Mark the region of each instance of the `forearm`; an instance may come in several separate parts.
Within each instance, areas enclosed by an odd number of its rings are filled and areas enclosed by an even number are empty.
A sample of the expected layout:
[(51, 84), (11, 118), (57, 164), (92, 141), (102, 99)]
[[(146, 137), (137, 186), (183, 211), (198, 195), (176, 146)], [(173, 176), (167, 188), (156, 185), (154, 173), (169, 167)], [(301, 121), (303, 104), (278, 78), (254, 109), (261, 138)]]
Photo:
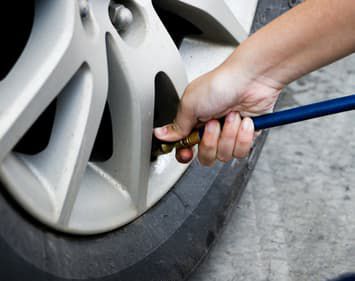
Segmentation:
[(332, 62), (355, 51), (355, 1), (351, 0), (308, 0), (275, 20), (252, 36), (239, 46), (224, 66), (234, 68), (243, 68), (244, 71), (248, 72), (254, 77), (262, 77), (275, 82), (281, 85), (285, 85), (297, 79), (303, 75)]

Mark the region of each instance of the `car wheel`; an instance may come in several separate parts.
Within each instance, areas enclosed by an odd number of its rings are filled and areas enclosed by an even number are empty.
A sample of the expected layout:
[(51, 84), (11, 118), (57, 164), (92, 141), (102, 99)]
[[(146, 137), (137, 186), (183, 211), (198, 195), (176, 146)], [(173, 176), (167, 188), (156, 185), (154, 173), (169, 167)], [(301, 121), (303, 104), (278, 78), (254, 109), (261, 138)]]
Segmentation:
[(213, 169), (202, 168), (196, 161), (189, 165), (177, 164), (172, 153), (151, 160), (152, 128), (173, 121), (178, 102), (188, 81), (222, 62), (238, 42), (246, 38), (246, 33), (226, 4), (219, 1), (208, 0), (119, 0), (76, 0), (55, 1), (29, 0), (20, 9), (14, 3), (7, 11), (19, 20), (5, 35), (8, 52), (3, 52), (0, 72), (1, 106), (0, 125), (0, 172), (2, 187), (0, 198), (0, 277), (7, 280), (184, 280), (205, 255), (218, 234), (233, 203), (241, 194), (261, 149), (265, 136), (260, 137), (250, 158), (240, 162), (235, 160), (225, 165), (219, 163)]

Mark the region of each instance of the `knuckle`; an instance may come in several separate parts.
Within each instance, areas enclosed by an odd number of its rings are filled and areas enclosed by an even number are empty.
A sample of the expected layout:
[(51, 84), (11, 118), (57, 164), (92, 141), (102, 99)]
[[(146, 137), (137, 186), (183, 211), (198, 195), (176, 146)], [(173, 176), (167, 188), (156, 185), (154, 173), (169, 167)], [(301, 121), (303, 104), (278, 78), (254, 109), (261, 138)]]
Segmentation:
[(195, 108), (195, 104), (197, 101), (197, 99), (192, 95), (188, 93), (185, 93), (181, 99), (180, 102), (179, 106), (181, 111), (183, 114), (187, 112), (193, 112)]
[(218, 144), (218, 152), (225, 155), (232, 155), (234, 149), (238, 141), (237, 136), (226, 138), (222, 136), (219, 141)]
[(216, 155), (212, 153), (207, 153), (199, 151), (198, 156), (198, 158), (200, 162), (203, 166), (208, 166), (213, 165), (216, 159)]
[(242, 159), (246, 157), (248, 153), (247, 151), (240, 149), (236, 149), (233, 154), (234, 157), (238, 159)]
[(238, 141), (238, 145), (241, 147), (247, 147), (251, 145), (251, 140), (249, 139), (243, 138)]
[(222, 162), (225, 163), (229, 162), (232, 158), (233, 157), (223, 156), (218, 156), (217, 159)]
[(222, 138), (225, 139), (229, 140), (233, 139), (234, 140), (237, 134), (238, 130), (238, 128), (235, 129), (231, 127), (226, 127), (228, 128), (224, 128), (222, 132)]
[(178, 119), (175, 119), (172, 124), (171, 126), (173, 131), (175, 131), (180, 137), (184, 137), (190, 132), (186, 132), (186, 131), (183, 127), (182, 128), (179, 124), (177, 120)]
[(215, 161), (212, 161), (210, 162), (205, 166), (209, 167), (213, 167), (215, 163)]
[(181, 98), (180, 103), (181, 110), (182, 109), (189, 108), (190, 106), (189, 96), (190, 95), (186, 94)]
[(222, 162), (226, 162), (226, 157), (224, 153), (220, 152), (218, 152), (217, 155), (217, 159)]
[(232, 158), (233, 150), (233, 146), (222, 146), (224, 145), (220, 146), (217, 153), (217, 157), (220, 161), (225, 162), (227, 162), (231, 160)]
[(216, 148), (215, 144), (208, 142), (203, 141), (203, 143), (202, 141), (199, 147), (199, 150), (202, 152), (207, 153), (214, 152), (212, 151), (216, 150)]
[(200, 156), (198, 158), (200, 163), (202, 166), (206, 166), (209, 167), (213, 165), (214, 161), (215, 160), (208, 159), (204, 157)]

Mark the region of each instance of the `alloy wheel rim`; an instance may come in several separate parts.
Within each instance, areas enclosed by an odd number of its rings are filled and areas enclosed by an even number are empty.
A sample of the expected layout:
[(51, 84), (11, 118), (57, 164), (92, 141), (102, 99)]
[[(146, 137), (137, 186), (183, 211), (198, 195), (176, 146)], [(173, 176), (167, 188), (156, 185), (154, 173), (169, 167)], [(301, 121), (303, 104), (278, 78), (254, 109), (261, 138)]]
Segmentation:
[[(184, 40), (179, 50), (155, 10), (151, 0), (126, 0), (114, 2), (108, 0), (76, 1), (47, 1), (37, 0), (35, 4), (35, 13), (33, 26), (29, 40), (21, 56), (9, 73), (0, 83), (1, 98), (0, 133), (0, 170), (1, 180), (8, 191), (25, 209), (41, 222), (57, 230), (75, 234), (96, 234), (111, 230), (128, 223), (142, 214), (163, 197), (180, 177), (189, 165), (177, 164), (173, 153), (160, 157), (154, 162), (150, 161), (151, 141), (158, 87), (169, 87), (172, 94), (180, 97), (189, 80), (206, 70), (206, 66), (198, 63), (199, 67), (193, 67), (196, 63), (190, 54), (205, 48), (208, 55), (211, 48), (222, 50), (215, 53), (214, 64), (226, 56), (233, 48), (225, 48), (226, 43), (231, 46), (245, 38), (245, 33), (224, 2), (212, 0), (156, 0), (154, 5), (164, 10), (173, 12), (197, 26), (201, 33), (196, 37)], [(39, 117), (55, 100), (55, 114), (48, 143), (43, 150), (32, 155), (15, 151), (15, 147)], [(112, 152), (104, 161), (96, 161), (91, 158), (104, 112), (108, 104), (111, 119), (112, 139)], [(111, 5), (123, 5), (133, 16), (122, 29), (112, 20)]]

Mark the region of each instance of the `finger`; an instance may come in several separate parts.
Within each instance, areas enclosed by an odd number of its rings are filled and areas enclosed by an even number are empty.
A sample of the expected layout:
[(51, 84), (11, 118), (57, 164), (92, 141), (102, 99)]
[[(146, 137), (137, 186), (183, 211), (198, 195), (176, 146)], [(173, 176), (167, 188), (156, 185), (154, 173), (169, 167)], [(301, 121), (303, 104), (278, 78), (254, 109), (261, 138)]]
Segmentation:
[(212, 166), (216, 160), (217, 152), (218, 141), (220, 134), (221, 131), (219, 122), (216, 120), (211, 120), (206, 124), (205, 131), (203, 137), (199, 146), (198, 157), (201, 164), (207, 166)]
[(184, 148), (176, 151), (176, 159), (181, 163), (185, 164), (189, 162), (193, 159), (193, 152), (192, 148)]
[(194, 112), (194, 106), (193, 101), (189, 102), (187, 98), (183, 98), (178, 109), (177, 115), (173, 123), (160, 128), (155, 128), (154, 131), (155, 136), (159, 139), (167, 141), (176, 141), (188, 136), (191, 131), (197, 123), (197, 119)]
[(234, 154), (233, 152), (234, 157), (239, 158), (243, 158), (247, 156), (251, 148), (253, 140), (254, 130), (254, 126), (252, 121), (249, 117), (245, 117), (247, 118), (244, 118), (239, 129), (234, 149)]
[(226, 162), (230, 161), (233, 157), (233, 153), (236, 140), (239, 128), (241, 123), (241, 119), (240, 115), (234, 112), (230, 112), (226, 117), (224, 125), (222, 131), (221, 136), (218, 143), (218, 148), (217, 157), (220, 161), (225, 162)]

